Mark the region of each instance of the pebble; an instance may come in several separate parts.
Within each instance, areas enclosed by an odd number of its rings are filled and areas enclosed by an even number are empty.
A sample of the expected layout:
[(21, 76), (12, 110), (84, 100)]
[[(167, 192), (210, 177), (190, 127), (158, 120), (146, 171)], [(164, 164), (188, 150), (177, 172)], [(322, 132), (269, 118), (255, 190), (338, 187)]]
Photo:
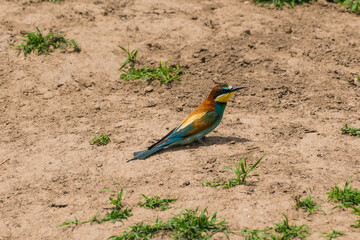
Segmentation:
[(148, 101), (145, 106), (146, 107), (154, 107), (158, 104), (156, 102), (152, 101)]
[(144, 90), (145, 93), (148, 93), (153, 91), (154, 90), (152, 86), (147, 86)]
[(188, 186), (190, 185), (190, 181), (185, 181), (182, 185), (183, 187)]

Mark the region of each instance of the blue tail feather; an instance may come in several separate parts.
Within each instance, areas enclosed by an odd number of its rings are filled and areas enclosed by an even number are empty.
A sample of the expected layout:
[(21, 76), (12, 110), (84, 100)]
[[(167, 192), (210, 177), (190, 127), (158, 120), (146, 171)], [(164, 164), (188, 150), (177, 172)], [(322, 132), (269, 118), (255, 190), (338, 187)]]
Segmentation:
[(163, 147), (158, 147), (147, 150), (142, 151), (133, 153), (136, 155), (131, 159), (127, 162), (139, 159), (144, 159), (154, 153), (164, 148), (165, 146)]
[(147, 149), (147, 150), (136, 152), (134, 154), (135, 156), (131, 159), (127, 162), (139, 159), (144, 159), (156, 152), (164, 148), (169, 145), (174, 143), (182, 139), (183, 138), (177, 138), (173, 139), (165, 139), (161, 145)]

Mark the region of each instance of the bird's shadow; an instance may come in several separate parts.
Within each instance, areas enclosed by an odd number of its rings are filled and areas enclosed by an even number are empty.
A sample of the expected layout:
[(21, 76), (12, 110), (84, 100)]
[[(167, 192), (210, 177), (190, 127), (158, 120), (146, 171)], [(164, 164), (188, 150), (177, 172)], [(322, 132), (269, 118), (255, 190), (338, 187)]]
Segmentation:
[(196, 141), (187, 145), (177, 145), (168, 147), (157, 152), (151, 155), (153, 156), (164, 153), (165, 152), (173, 152), (180, 151), (186, 149), (197, 149), (200, 147), (207, 147), (213, 145), (219, 145), (228, 144), (232, 142), (235, 144), (236, 143), (240, 143), (249, 142), (250, 140), (245, 138), (233, 137), (224, 137), (214, 136), (211, 136), (207, 137), (203, 137), (202, 141), (205, 143), (203, 143)]

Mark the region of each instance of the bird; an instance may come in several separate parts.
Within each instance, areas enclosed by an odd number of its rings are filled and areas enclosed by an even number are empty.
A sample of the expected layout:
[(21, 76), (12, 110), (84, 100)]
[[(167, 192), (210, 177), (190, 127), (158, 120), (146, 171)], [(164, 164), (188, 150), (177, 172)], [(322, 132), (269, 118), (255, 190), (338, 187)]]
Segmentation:
[(144, 159), (166, 147), (177, 145), (189, 144), (195, 141), (201, 141), (202, 138), (216, 128), (219, 124), (222, 118), (227, 103), (235, 91), (246, 88), (248, 88), (243, 86), (233, 87), (225, 83), (216, 85), (202, 104), (195, 109), (190, 115), (185, 118), (181, 124), (172, 130), (160, 140), (143, 151), (135, 152), (133, 158), (127, 161), (139, 160)]

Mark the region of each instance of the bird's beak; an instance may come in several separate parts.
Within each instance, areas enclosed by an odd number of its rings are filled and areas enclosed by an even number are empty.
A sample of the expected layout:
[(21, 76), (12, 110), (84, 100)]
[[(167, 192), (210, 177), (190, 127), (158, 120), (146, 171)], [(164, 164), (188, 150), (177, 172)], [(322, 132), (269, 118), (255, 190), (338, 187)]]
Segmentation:
[(234, 92), (241, 89), (247, 88), (248, 87), (240, 86), (238, 87), (233, 87), (231, 90), (231, 92)]

